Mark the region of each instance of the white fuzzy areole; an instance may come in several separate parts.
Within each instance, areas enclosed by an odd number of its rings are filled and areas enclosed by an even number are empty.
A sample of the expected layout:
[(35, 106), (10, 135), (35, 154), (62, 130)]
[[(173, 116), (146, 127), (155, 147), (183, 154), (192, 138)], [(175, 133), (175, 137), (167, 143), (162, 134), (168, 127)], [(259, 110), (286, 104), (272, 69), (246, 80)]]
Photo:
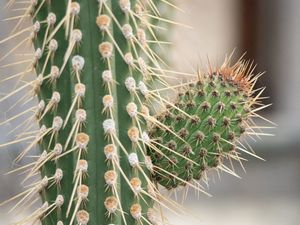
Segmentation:
[(128, 91), (130, 92), (134, 92), (136, 89), (136, 82), (134, 78), (132, 77), (128, 77), (127, 79), (126, 77), (125, 84), (125, 85)]
[(105, 133), (110, 134), (116, 133), (115, 132), (116, 130), (115, 125), (115, 121), (112, 119), (106, 119), (103, 123), (103, 128), (105, 132)]
[(136, 153), (130, 153), (128, 156), (128, 160), (130, 165), (133, 167), (137, 167), (139, 165), (139, 161), (138, 157)]

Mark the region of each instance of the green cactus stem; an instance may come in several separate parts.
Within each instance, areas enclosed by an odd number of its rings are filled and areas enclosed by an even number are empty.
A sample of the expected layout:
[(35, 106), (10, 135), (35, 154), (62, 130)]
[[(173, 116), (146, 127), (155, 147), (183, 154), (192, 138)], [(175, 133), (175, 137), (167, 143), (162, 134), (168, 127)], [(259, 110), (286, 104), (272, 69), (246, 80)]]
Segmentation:
[[(51, 202), (60, 194), (65, 197), (66, 203), (61, 208), (60, 215), (51, 214), (43, 220), (44, 224), (53, 224), (59, 220), (66, 224), (80, 223), (99, 224), (132, 224), (144, 220), (149, 221), (144, 216), (151, 205), (152, 200), (147, 195), (141, 194), (139, 189), (146, 189), (149, 182), (149, 171), (138, 162), (144, 161), (146, 156), (145, 146), (139, 143), (139, 133), (144, 131), (145, 126), (134, 117), (138, 107), (143, 96), (137, 93), (136, 85), (144, 78), (137, 62), (143, 48), (146, 54), (153, 54), (146, 49), (146, 42), (133, 34), (137, 32), (143, 33), (140, 16), (135, 14), (132, 8), (136, 3), (132, 1), (88, 1), (86, 2), (68, 2), (64, 7), (62, 2), (52, 2), (48, 5), (44, 3), (37, 15), (37, 20), (41, 21), (45, 19), (51, 20), (51, 15), (56, 17), (57, 23), (53, 22), (53, 27), (48, 23), (45, 29), (37, 35), (36, 47), (44, 49), (48, 39), (57, 40), (58, 46), (52, 63), (60, 68), (60, 74), (55, 86), (47, 86), (45, 81), (41, 88), (41, 98), (45, 100), (55, 91), (61, 95), (60, 101), (53, 113), (47, 113), (40, 121), (50, 121), (57, 116), (68, 119), (64, 121), (65, 126), (58, 134), (56, 140), (44, 140), (50, 152), (58, 141), (64, 146), (65, 151), (52, 166), (62, 169), (66, 175), (62, 180), (60, 189), (54, 190), (56, 185), (43, 196), (44, 201)], [(85, 177), (78, 167), (79, 162), (85, 163), (88, 167)], [(50, 177), (53, 172), (48, 164), (42, 171), (44, 175)], [(40, 67), (37, 71), (43, 75), (51, 73), (50, 62), (44, 73)], [(65, 30), (62, 26), (55, 33), (58, 22), (65, 19)], [(40, 64), (44, 65), (48, 55), (44, 54)], [(52, 33), (47, 32), (48, 26)], [(63, 37), (67, 34), (67, 40)]]

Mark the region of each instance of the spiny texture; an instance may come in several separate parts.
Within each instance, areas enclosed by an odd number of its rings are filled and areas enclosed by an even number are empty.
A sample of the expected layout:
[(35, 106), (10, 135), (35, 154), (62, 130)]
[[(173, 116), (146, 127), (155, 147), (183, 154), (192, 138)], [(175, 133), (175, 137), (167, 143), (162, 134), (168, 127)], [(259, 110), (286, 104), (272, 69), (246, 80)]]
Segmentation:
[[(55, 87), (42, 86), (40, 97), (45, 100), (52, 98), (54, 91), (61, 95), (54, 114), (47, 113), (47, 107), (51, 102), (47, 104), (42, 120), (46, 126), (54, 126), (55, 118), (64, 118), (64, 122), (60, 124), (56, 141), (50, 137), (44, 141), (47, 153), (58, 143), (63, 145), (64, 151), (60, 156), (55, 166), (63, 170), (66, 175), (63, 179), (59, 190), (48, 190), (43, 200), (50, 202), (54, 200), (58, 194), (62, 194), (66, 200), (59, 217), (54, 214), (54, 218), (68, 224), (132, 224), (144, 221), (151, 223), (151, 216), (147, 218), (147, 213), (155, 198), (147, 193), (147, 187), (156, 189), (149, 179), (149, 171), (143, 162), (147, 161), (146, 145), (139, 137), (145, 131), (142, 116), (138, 114), (142, 106), (143, 96), (148, 90), (144, 79), (148, 70), (146, 61), (140, 56), (144, 55), (157, 64), (155, 53), (148, 49), (145, 30), (148, 24), (144, 22), (143, 14), (148, 3), (122, 0), (120, 1), (103, 1), (69, 2), (65, 4), (61, 2), (45, 4), (37, 14), (37, 19), (41, 21), (47, 19), (48, 23), (37, 36), (36, 46), (43, 50), (48, 42), (50, 45), (52, 40), (58, 40), (59, 48), (55, 55), (52, 67), (48, 64), (44, 73), (40, 67), (37, 73), (49, 74), (54, 65), (59, 67), (59, 78)], [(54, 172), (48, 164), (42, 172), (46, 176), (51, 176)], [(54, 224), (51, 215), (43, 220), (43, 224)], [(47, 65), (47, 53), (40, 60), (42, 65)], [(64, 21), (65, 27), (54, 30), (61, 25), (59, 21)], [(57, 22), (50, 22), (55, 15)]]
[[(0, 145), (2, 147), (26, 141), (27, 145), (15, 161), (19, 162), (38, 145), (41, 155), (35, 156), (33, 162), (10, 171), (25, 174), (24, 183), (28, 189), (16, 196), (4, 202), (16, 201), (12, 211), (32, 206), (39, 200), (38, 195), (42, 196), (42, 204), (27, 217), (17, 222), (18, 225), (41, 223), (45, 225), (78, 225), (165, 224), (162, 207), (173, 211), (179, 208), (178, 204), (160, 193), (160, 184), (168, 189), (183, 185), (202, 191), (199, 184), (201, 176), (211, 167), (235, 174), (222, 164), (222, 158), (240, 159), (237, 149), (247, 151), (237, 145), (242, 133), (254, 128), (249, 125), (253, 116), (258, 116), (255, 112), (265, 106), (254, 110), (253, 106), (260, 103), (261, 90), (257, 96), (253, 97), (253, 86), (258, 77), (252, 77), (252, 70), (248, 68), (247, 63), (240, 61), (235, 66), (230, 66), (227, 61), (221, 69), (207, 75), (199, 75), (175, 72), (162, 67), (163, 62), (160, 47), (165, 42), (156, 40), (161, 21), (168, 24), (176, 23), (161, 17), (157, 5), (176, 8), (170, 1), (134, 0), (93, 0), (77, 1), (68, 0), (60, 1), (34, 0), (28, 2), (9, 0), (8, 7), (26, 4), (24, 15), (10, 18), (18, 20), (9, 37), (1, 40), (0, 44), (4, 44), (23, 34), (28, 34), (26, 38), (2, 55), (0, 61), (16, 53), (22, 48), (30, 44), (34, 46), (34, 53), (31, 59), (4, 65), (4, 67), (28, 63), (21, 72), (9, 76), (0, 82), (5, 84), (9, 80), (15, 80), (15, 89), (0, 99), (1, 102), (25, 92), (16, 103), (40, 100), (38, 104), (6, 120), (2, 124), (12, 121), (26, 114), (29, 118), (15, 128), (16, 140)], [(188, 75), (194, 81), (172, 87), (164, 80), (179, 74)], [(180, 86), (186, 91), (179, 95), (176, 103), (161, 94), (166, 91), (173, 91)], [(28, 81), (27, 74), (35, 71), (37, 78)], [(28, 20), (34, 24), (22, 29), (22, 24)], [(39, 124), (39, 129), (34, 131), (34, 124)]]
[(199, 78), (198, 82), (192, 83), (179, 94), (174, 104), (182, 110), (175, 110), (171, 107), (166, 111), (157, 116), (158, 121), (166, 126), (164, 127), (153, 125), (150, 133), (152, 138), (158, 142), (157, 146), (160, 151), (150, 151), (153, 164), (159, 168), (165, 168), (161, 171), (158, 171), (153, 175), (155, 180), (168, 189), (176, 188), (181, 185), (186, 186), (186, 182), (194, 180), (207, 179), (206, 174), (210, 168), (220, 169), (233, 174), (233, 172), (222, 163), (223, 159), (230, 159), (239, 160), (239, 150), (244, 150), (239, 141), (241, 135), (251, 133), (254, 129), (250, 118), (255, 117), (254, 105), (258, 103), (259, 96), (255, 95), (252, 89), (258, 77), (251, 77), (251, 67), (246, 61), (240, 61), (231, 67), (227, 62), (219, 69), (209, 74), (199, 74)]
[[(149, 47), (159, 43), (155, 34), (160, 21), (169, 22), (159, 16), (159, 11), (154, 2), (139, 0), (100, 1), (90, 0), (81, 2), (71, 1), (51, 1), (40, 0), (29, 2), (25, 13), (12, 31), (13, 35), (3, 41), (3, 43), (29, 30), (29, 36), (4, 56), (6, 57), (28, 42), (34, 45), (35, 50), (34, 57), (27, 70), (36, 72), (37, 78), (24, 85), (18, 81), (16, 89), (0, 100), (4, 101), (24, 89), (29, 89), (25, 102), (33, 96), (39, 98), (39, 104), (34, 109), (34, 116), (29, 119), (39, 123), (40, 129), (32, 136), (27, 121), (24, 125), (24, 133), (30, 133), (29, 139), (33, 139), (27, 148), (17, 157), (16, 162), (21, 160), (38, 144), (42, 153), (36, 161), (12, 171), (26, 171), (25, 183), (32, 183), (32, 179), (41, 174), (42, 179), (31, 185), (28, 190), (9, 200), (19, 199), (14, 209), (18, 209), (34, 200), (37, 194), (42, 195), (43, 205), (17, 224), (35, 223), (40, 220), (45, 225), (62, 224), (158, 224), (164, 219), (155, 218), (161, 206), (168, 207), (174, 203), (161, 195), (155, 182), (151, 181), (152, 163), (146, 149), (154, 147), (147, 134), (147, 122), (158, 123), (150, 112), (153, 102), (162, 107), (169, 101), (161, 97), (159, 88), (168, 86), (164, 79), (169, 76), (161, 67), (162, 59)], [(20, 25), (29, 17), (34, 25), (21, 31)], [(17, 5), (18, 1), (10, 0), (8, 5)], [(167, 1), (162, 1), (168, 8), (173, 6)], [(158, 88), (152, 91), (152, 87)]]

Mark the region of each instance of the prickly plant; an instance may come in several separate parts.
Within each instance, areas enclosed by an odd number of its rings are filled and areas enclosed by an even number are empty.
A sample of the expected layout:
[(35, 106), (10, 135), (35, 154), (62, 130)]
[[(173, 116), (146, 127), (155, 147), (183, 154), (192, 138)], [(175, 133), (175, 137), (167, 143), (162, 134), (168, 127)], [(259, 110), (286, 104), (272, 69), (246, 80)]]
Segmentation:
[[(168, 189), (172, 189), (182, 185), (186, 186), (186, 183), (193, 180), (207, 179), (207, 171), (210, 169), (218, 169), (234, 175), (236, 174), (222, 162), (225, 159), (240, 161), (238, 152), (246, 152), (245, 146), (239, 140), (241, 136), (245, 133), (249, 135), (265, 135), (253, 132), (251, 122), (251, 118), (257, 116), (256, 111), (266, 107), (264, 105), (256, 109), (252, 107), (257, 104), (261, 92), (257, 95), (253, 95), (253, 87), (257, 77), (251, 78), (251, 67), (247, 62), (239, 61), (233, 65), (229, 64), (228, 60), (225, 60), (224, 64), (220, 67), (206, 74), (199, 74), (198, 81), (190, 84), (182, 89), (178, 94), (177, 98), (173, 104), (181, 110), (171, 107), (157, 115), (157, 120), (164, 124), (166, 128), (153, 124), (150, 129), (150, 136), (159, 143), (158, 148), (160, 152), (149, 150), (154, 166), (165, 169), (154, 173), (155, 180)], [(177, 134), (177, 137), (172, 134)]]
[[(265, 107), (260, 102), (263, 89), (253, 90), (258, 76), (253, 76), (252, 66), (242, 59), (230, 66), (230, 56), (223, 65), (206, 73), (192, 74), (173, 71), (165, 67), (160, 51), (161, 42), (156, 38), (161, 22), (176, 23), (161, 17), (157, 4), (163, 4), (167, 7), (177, 8), (167, 0), (156, 1), (148, 0), (94, 0), (78, 1), (66, 0), (62, 1), (36, 0), (25, 2), (10, 0), (6, 7), (22, 7), (16, 9), (26, 12), (20, 16), (10, 18), (18, 21), (12, 30), (11, 36), (0, 41), (2, 45), (26, 33), (26, 38), (2, 55), (0, 61), (18, 52), (24, 46), (30, 43), (34, 48), (34, 54), (23, 71), (2, 79), (2, 83), (15, 79), (14, 90), (1, 98), (1, 103), (21, 93), (25, 93), (17, 102), (40, 101), (36, 105), (2, 122), (8, 123), (24, 115), (32, 114), (13, 131), (19, 131), (16, 140), (0, 145), (2, 147), (26, 141), (30, 142), (14, 161), (20, 163), (37, 145), (41, 153), (30, 163), (10, 171), (25, 174), (23, 182), (29, 189), (5, 202), (17, 201), (12, 210), (18, 210), (32, 205), (38, 201), (37, 195), (41, 196), (42, 202), (40, 206), (25, 218), (15, 224), (34, 224), (40, 222), (45, 225), (99, 224), (103, 225), (138, 224), (165, 224), (166, 220), (162, 214), (161, 208), (176, 211), (179, 205), (159, 192), (161, 188), (174, 189), (180, 186), (191, 187), (203, 192), (199, 185), (202, 180), (207, 181), (206, 172), (211, 169), (219, 170), (234, 174), (234, 171), (221, 162), (225, 159), (241, 161), (240, 152), (247, 152), (246, 148), (239, 140), (242, 134), (259, 136), (264, 134), (255, 132), (257, 126), (253, 125), (252, 117), (260, 117), (256, 112)], [(168, 85), (167, 78), (173, 79), (175, 75), (185, 75), (192, 79), (187, 83), (174, 86)], [(164, 94), (167, 90), (178, 96), (174, 101)], [(29, 19), (33, 23), (29, 27), (21, 28), (23, 23)], [(36, 77), (29, 81), (25, 76), (35, 71)], [(24, 60), (19, 60), (3, 67), (22, 64)], [(40, 125), (37, 130), (33, 123)], [(258, 104), (259, 108), (253, 109)]]

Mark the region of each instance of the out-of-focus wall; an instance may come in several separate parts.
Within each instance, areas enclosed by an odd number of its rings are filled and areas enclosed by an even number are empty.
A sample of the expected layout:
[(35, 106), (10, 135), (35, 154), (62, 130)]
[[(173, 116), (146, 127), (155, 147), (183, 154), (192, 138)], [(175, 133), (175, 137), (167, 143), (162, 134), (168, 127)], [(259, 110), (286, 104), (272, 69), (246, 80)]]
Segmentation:
[(203, 65), (204, 67), (207, 63), (207, 56), (214, 64), (221, 63), (224, 58), (224, 55), (231, 52), (238, 47), (240, 38), (239, 29), (240, 24), (239, 17), (239, 0), (189, 0), (181, 1), (177, 0), (178, 4), (184, 12), (177, 11), (176, 16), (176, 21), (192, 27), (188, 28), (184, 26), (177, 26), (174, 30), (173, 40), (174, 42), (173, 54), (169, 56), (173, 58), (174, 65), (178, 65), (178, 69), (185, 71)]

